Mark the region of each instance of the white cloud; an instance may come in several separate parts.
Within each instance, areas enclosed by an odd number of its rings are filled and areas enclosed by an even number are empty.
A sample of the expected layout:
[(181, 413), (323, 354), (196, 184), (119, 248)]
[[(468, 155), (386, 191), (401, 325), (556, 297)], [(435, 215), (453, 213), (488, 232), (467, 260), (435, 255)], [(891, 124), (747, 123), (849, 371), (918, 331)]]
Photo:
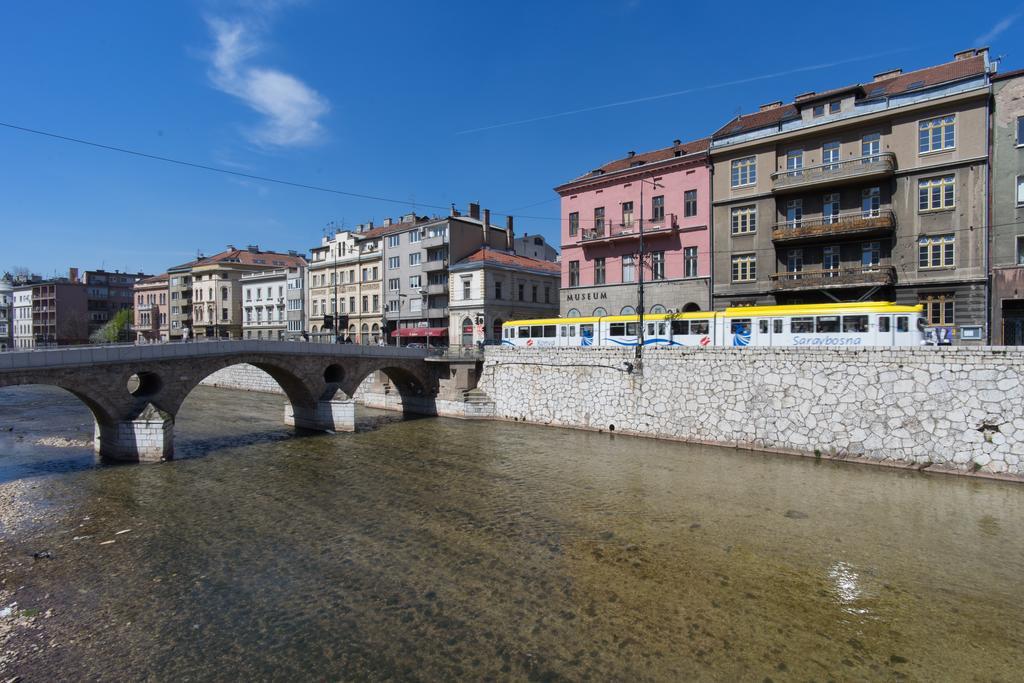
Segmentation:
[(314, 144), (322, 138), (324, 130), (319, 120), (331, 109), (326, 98), (294, 76), (275, 69), (252, 66), (250, 62), (261, 52), (256, 21), (209, 18), (207, 22), (215, 40), (215, 47), (210, 56), (209, 78), (216, 88), (241, 100), (252, 109), (265, 116), (261, 124), (245, 131), (252, 142), (265, 146), (298, 146)]
[(974, 45), (979, 47), (988, 45), (993, 41), (1001, 34), (1013, 25), (1024, 13), (1019, 9), (1017, 11), (1005, 17), (998, 22), (986, 33), (975, 39)]

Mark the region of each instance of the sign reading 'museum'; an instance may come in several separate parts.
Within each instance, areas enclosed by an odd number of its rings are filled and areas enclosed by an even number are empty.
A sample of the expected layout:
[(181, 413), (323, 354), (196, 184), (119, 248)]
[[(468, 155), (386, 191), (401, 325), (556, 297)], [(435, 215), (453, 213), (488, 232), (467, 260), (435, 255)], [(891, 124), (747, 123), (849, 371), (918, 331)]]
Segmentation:
[(572, 292), (566, 293), (566, 302), (601, 300), (607, 300), (608, 296), (607, 292)]

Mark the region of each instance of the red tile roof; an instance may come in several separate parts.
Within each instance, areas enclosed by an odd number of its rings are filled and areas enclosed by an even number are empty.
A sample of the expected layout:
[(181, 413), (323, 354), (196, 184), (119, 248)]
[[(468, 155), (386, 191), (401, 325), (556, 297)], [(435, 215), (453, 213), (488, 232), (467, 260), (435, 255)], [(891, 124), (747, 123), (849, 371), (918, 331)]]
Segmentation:
[(265, 251), (252, 251), (233, 248), (214, 255), (202, 258), (193, 263), (193, 267), (205, 266), (217, 263), (238, 263), (244, 265), (267, 267), (297, 267), (305, 265), (306, 261), (302, 256)]
[(598, 173), (591, 171), (564, 184), (568, 185), (582, 180), (599, 177), (607, 174), (628, 169), (637, 165), (642, 166), (668, 160), (673, 158), (707, 151), (710, 143), (710, 138), (702, 138), (697, 140), (686, 142), (660, 149), (642, 153), (611, 161), (595, 169)]
[(1016, 69), (1018, 70), (1006, 71), (1008, 72), (997, 73), (991, 76), (991, 81), (998, 81), (1024, 76), (1024, 69)]
[[(822, 93), (809, 94), (796, 99), (802, 105), (832, 95), (852, 90), (858, 91), (858, 96), (870, 99), (894, 96), (912, 90), (918, 90), (985, 74), (985, 57), (980, 54), (975, 56), (921, 69), (890, 78), (831, 89)], [(713, 140), (775, 125), (799, 117), (799, 112), (795, 103), (785, 105), (736, 117), (712, 135)]]
[(556, 275), (560, 274), (561, 269), (558, 263), (536, 259), (490, 248), (485, 246), (461, 260), (456, 265), (477, 263), (490, 264), (514, 268), (539, 271)]
[(144, 285), (148, 286), (161, 284), (166, 282), (170, 279), (168, 273), (164, 273), (159, 275), (139, 280), (134, 284), (137, 286)]
[(423, 216), (418, 216), (416, 222), (396, 222), (386, 226), (380, 226), (364, 232), (353, 232), (353, 235), (359, 240), (370, 239), (391, 234), (396, 232), (400, 232), (425, 223), (436, 221), (442, 219), (434, 219)]

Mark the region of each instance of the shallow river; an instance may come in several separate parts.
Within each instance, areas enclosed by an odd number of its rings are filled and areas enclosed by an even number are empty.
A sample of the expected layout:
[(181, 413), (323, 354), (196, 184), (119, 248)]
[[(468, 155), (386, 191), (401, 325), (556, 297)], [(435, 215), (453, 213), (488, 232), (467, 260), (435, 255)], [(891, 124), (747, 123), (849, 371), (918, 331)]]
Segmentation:
[(91, 417), (76, 399), (60, 391), (36, 387), (0, 390), (0, 609), (18, 602), (1, 624), (0, 680), (218, 680), (379, 679), (688, 680), (1021, 680), (1024, 661), (1024, 486), (509, 423), (419, 419), (361, 410), (358, 433), (296, 437), (282, 424), (283, 398), (200, 387), (186, 402), (176, 425), (178, 461), (156, 465), (98, 466), (90, 453)]

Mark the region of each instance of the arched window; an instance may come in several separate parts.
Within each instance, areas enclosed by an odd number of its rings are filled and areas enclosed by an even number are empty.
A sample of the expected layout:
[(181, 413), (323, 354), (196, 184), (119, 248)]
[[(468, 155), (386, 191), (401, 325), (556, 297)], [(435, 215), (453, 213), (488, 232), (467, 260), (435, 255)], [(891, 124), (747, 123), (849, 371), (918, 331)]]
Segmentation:
[(565, 316), (571, 318), (576, 317), (581, 317), (581, 313), (578, 309), (572, 308), (574, 309), (570, 309)]
[(371, 328), (372, 341), (375, 345), (379, 342), (380, 336), (380, 328), (378, 324), (374, 323)]
[(700, 306), (694, 302), (690, 302), (685, 304), (683, 308), (683, 312), (696, 312), (701, 310)]
[(317, 334), (318, 332), (318, 328), (316, 325), (312, 325), (310, 330), (312, 334)]
[(369, 327), (367, 323), (363, 323), (361, 327), (361, 336), (360, 343), (365, 345), (369, 344)]
[(608, 315), (606, 309), (602, 307), (598, 307), (594, 309), (593, 316), (596, 317), (603, 317)]
[(474, 341), (473, 336), (473, 322), (468, 316), (462, 320), (461, 327), (461, 342), (463, 346), (472, 346)]
[(665, 307), (659, 304), (656, 304), (650, 307), (650, 312), (656, 314), (662, 314), (666, 312)]
[(625, 306), (620, 310), (620, 315), (635, 315), (637, 310), (631, 306)]

